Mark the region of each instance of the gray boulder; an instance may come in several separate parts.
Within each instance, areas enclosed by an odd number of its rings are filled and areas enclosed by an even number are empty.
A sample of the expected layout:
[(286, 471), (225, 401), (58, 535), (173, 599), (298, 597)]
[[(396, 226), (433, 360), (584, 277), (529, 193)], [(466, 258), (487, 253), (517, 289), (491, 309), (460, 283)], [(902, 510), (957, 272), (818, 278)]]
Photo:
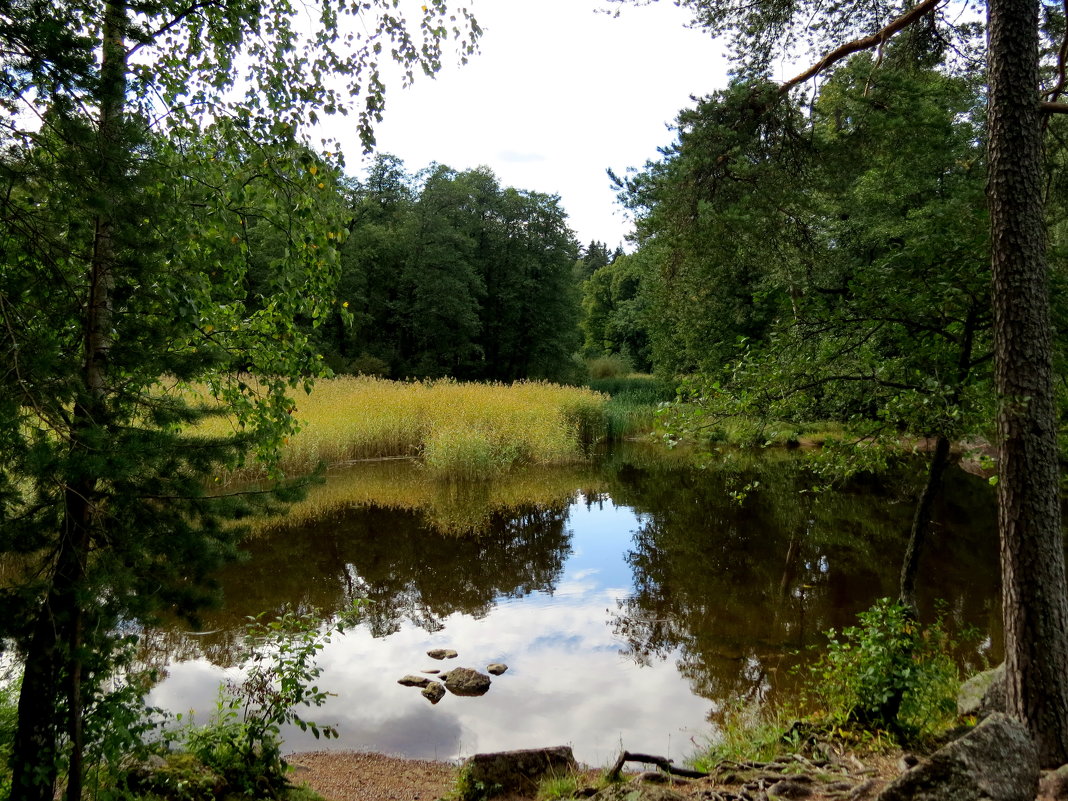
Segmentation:
[(963, 716), (973, 715), (980, 719), (984, 718), (993, 712), (1006, 712), (1005, 681), (1005, 669), (1003, 663), (993, 669), (982, 672), (970, 678), (961, 685), (957, 700), (958, 715)]
[(491, 663), (486, 668), (487, 672), (494, 675), (501, 675), (508, 670), (508, 665), (501, 663)]
[(432, 682), (422, 689), (421, 694), (433, 704), (437, 704), (445, 694), (445, 688), (440, 684), (436, 682)]
[(476, 754), (469, 758), (462, 769), (463, 785), (473, 788), (478, 788), (483, 797), (511, 793), (532, 794), (536, 791), (539, 781), (547, 777), (564, 776), (577, 770), (572, 750), (568, 745), (550, 748), (528, 749), (503, 752)]
[(1037, 750), (1029, 735), (1021, 724), (1001, 713), (992, 713), (972, 731), (934, 753), (928, 761), (920, 763), (897, 778), (879, 794), (876, 801), (1034, 801), (1038, 785), (1039, 773)]
[(456, 668), (441, 676), (444, 681), (445, 688), (454, 694), (461, 696), (482, 696), (489, 690), (491, 683), (490, 677), (473, 669), (460, 667)]

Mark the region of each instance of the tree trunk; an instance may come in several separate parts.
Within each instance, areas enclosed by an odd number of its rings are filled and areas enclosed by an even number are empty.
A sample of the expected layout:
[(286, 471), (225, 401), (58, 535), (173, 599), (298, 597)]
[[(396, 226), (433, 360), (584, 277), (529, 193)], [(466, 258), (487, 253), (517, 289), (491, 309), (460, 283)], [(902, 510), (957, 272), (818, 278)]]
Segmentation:
[(990, 204), (998, 435), (999, 504), (1008, 711), (1027, 725), (1037, 745), (1044, 768), (1068, 763), (1068, 616), (1059, 497), (1059, 474), (1052, 375), (1051, 329), (1042, 204), (1042, 156), (1038, 85), (1038, 0), (991, 0), (989, 7), (989, 162), (988, 199)]
[[(53, 801), (57, 776), (61, 728), (68, 737), (67, 801), (80, 801), (82, 795), (84, 744), (83, 725), (85, 702), (82, 685), (84, 660), (85, 606), (91, 602), (86, 580), (96, 510), (98, 477), (85, 474), (71, 481), (63, 492), (64, 516), (49, 590), (40, 608), (26, 654), (13, 756), (12, 801)], [(104, 208), (95, 216), (93, 250), (87, 267), (88, 291), (85, 307), (82, 372), (82, 396), (73, 409), (70, 436), (71, 461), (77, 463), (99, 439), (88, 435), (108, 423), (107, 369), (111, 344), (115, 254), (113, 205), (122, 200), (125, 156), (122, 139), (127, 73), (125, 39), (127, 16), (124, 0), (109, 0), (104, 9), (100, 71), (98, 144), (95, 161), (88, 165)]]
[(899, 602), (911, 611), (914, 617), (918, 617), (918, 608), (916, 598), (916, 583), (921, 555), (926, 543), (931, 521), (931, 510), (935, 499), (940, 491), (945, 470), (949, 462), (950, 442), (946, 436), (938, 435), (930, 463), (927, 480), (916, 507), (911, 527), (909, 540), (902, 566), (899, 585)]

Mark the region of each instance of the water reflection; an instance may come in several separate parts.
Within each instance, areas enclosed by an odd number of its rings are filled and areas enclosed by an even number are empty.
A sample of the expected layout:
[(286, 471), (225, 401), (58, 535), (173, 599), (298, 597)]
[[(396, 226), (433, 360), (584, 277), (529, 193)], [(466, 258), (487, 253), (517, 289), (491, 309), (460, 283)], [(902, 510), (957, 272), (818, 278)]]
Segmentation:
[[(236, 658), (244, 618), (288, 604), (332, 614), (358, 598), (370, 599), (365, 624), (324, 650), (322, 685), (339, 694), (318, 717), (343, 731), (338, 746), (444, 759), (483, 750), (571, 743), (583, 761), (610, 762), (621, 746), (685, 757), (708, 729), (710, 716), (724, 701), (790, 692), (790, 670), (825, 629), (847, 625), (877, 597), (894, 593), (914, 486), (907, 476), (877, 483), (858, 483), (834, 493), (802, 493), (806, 480), (795, 459), (693, 468), (684, 457), (633, 448), (616, 452), (583, 471), (549, 474), (537, 471), (473, 489), (426, 489), (416, 470), (396, 465), (362, 468), (342, 480), (359, 491), (358, 501), (334, 486), (316, 521), (296, 528), (272, 527), (248, 544), (249, 558), (222, 575), (228, 606), (205, 616), (206, 634), (191, 636), (176, 626), (153, 631), (148, 639), (157, 660), (168, 662), (169, 678), (154, 692), (153, 702), (176, 709), (211, 709), (218, 681)], [(996, 546), (992, 492), (983, 482), (953, 473), (920, 581), (924, 612), (943, 597), (953, 626), (976, 625), (993, 636), (984, 653), (972, 646), (960, 658), (972, 662), (997, 657)], [(457, 664), (480, 668), (495, 660), (511, 665), (483, 698), (447, 698), (435, 708), (395, 679), (430, 666), (424, 651), (441, 645), (461, 651)], [(743, 504), (730, 494), (751, 485)], [(380, 486), (382, 504), (367, 495)]]
[[(634, 593), (620, 601), (611, 623), (636, 660), (644, 663), (680, 652), (677, 666), (696, 694), (709, 699), (764, 700), (770, 692), (788, 693), (795, 689), (794, 669), (811, 657), (806, 648), (823, 642), (822, 632), (855, 624), (855, 614), (880, 596), (896, 596), (898, 572), (912, 511), (905, 488), (894, 482), (859, 482), (832, 493), (802, 493), (809, 479), (796, 463), (783, 462), (737, 473), (686, 473), (648, 468), (632, 472), (613, 497), (641, 512), (643, 521), (626, 556), (634, 571)], [(950, 478), (947, 495), (936, 511), (936, 536), (920, 578), (922, 612), (929, 618), (944, 601), (950, 628), (961, 634), (973, 627), (997, 634), (997, 544), (992, 493), (980, 482), (959, 471)], [(966, 670), (998, 655), (993, 643), (980, 653), (973, 639), (959, 654)], [(742, 503), (724, 503), (732, 486), (758, 483)]]

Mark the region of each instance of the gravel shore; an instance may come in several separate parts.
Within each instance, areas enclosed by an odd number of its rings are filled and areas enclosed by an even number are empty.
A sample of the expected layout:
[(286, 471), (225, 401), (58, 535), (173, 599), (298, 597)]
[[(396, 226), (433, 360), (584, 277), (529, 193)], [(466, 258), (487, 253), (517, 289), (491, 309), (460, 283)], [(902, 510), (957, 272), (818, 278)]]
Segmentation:
[(293, 753), (285, 758), (294, 769), (291, 779), (297, 785), (305, 783), (330, 801), (434, 801), (453, 789), (456, 770), (456, 766), (449, 763), (396, 758), (379, 754), (335, 751)]

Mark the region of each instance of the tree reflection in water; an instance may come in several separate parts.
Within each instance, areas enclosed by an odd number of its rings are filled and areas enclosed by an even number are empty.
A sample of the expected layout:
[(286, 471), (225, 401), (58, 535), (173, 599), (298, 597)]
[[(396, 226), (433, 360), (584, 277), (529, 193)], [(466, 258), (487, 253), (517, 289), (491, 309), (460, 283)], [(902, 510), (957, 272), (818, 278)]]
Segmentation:
[(476, 618), (485, 617), (498, 599), (521, 597), (535, 591), (552, 592), (563, 571), (572, 538), (565, 526), (570, 498), (552, 503), (489, 513), (487, 530), (444, 535), (428, 524), (422, 511), (368, 506), (345, 510), (297, 530), (280, 529), (266, 532), (246, 544), (247, 558), (221, 573), (220, 581), (226, 589), (226, 605), (201, 616), (207, 633), (192, 635), (177, 625), (147, 633), (146, 647), (156, 664), (203, 655), (217, 665), (233, 665), (240, 655), (245, 619), (289, 605), (302, 609), (317, 609), (327, 618), (358, 600), (365, 602), (362, 608), (365, 624), (376, 638), (392, 634), (408, 622), (430, 632), (441, 629), (443, 619), (457, 612)]
[[(588, 507), (629, 507), (639, 516), (636, 530), (587, 534), (587, 545), (618, 566), (617, 575), (592, 592), (611, 591), (616, 600), (605, 621), (627, 657), (642, 666), (672, 658), (694, 694), (717, 704), (729, 699), (761, 699), (793, 688), (792, 668), (805, 662), (805, 647), (822, 642), (821, 632), (854, 624), (856, 614), (881, 596), (895, 594), (916, 484), (907, 472), (880, 480), (856, 481), (832, 492), (802, 492), (810, 481), (797, 458), (771, 453), (758, 462), (729, 459), (697, 470), (687, 456), (637, 446), (615, 451), (586, 468), (509, 477), (496, 487), (425, 487), (426, 478), (394, 465), (344, 478), (362, 493), (356, 506), (334, 505), (312, 523), (263, 531), (247, 543), (248, 560), (232, 566), (219, 578), (226, 591), (226, 606), (202, 616), (206, 634), (192, 636), (180, 625), (145, 631), (146, 659), (158, 665), (203, 656), (217, 665), (232, 665), (240, 654), (244, 619), (288, 605), (333, 614), (358, 599), (366, 599), (365, 626), (379, 639), (411, 626), (434, 633), (451, 614), (488, 619), (499, 599), (552, 595), (558, 589), (574, 545), (567, 523), (569, 505), (579, 496)], [(920, 576), (921, 612), (931, 615), (935, 599), (945, 599), (950, 629), (977, 626), (994, 637), (979, 649), (973, 642), (958, 655), (971, 666), (1000, 654), (994, 497), (983, 481), (953, 470), (936, 514), (935, 535)], [(600, 616), (605, 604), (599, 597), (576, 614)], [(731, 493), (758, 482), (740, 504)], [(382, 493), (382, 502), (374, 503), (372, 489)], [(594, 565), (587, 553), (582, 569)]]
[[(614, 501), (636, 508), (643, 522), (626, 557), (634, 576), (634, 594), (618, 602), (611, 624), (633, 658), (642, 664), (678, 653), (678, 671), (688, 679), (695, 694), (711, 700), (766, 700), (771, 693), (793, 693), (797, 680), (795, 667), (805, 663), (807, 646), (823, 644), (823, 631), (855, 624), (855, 614), (880, 596), (896, 596), (898, 575), (911, 515), (911, 483), (906, 478), (857, 481), (832, 492), (802, 492), (810, 480), (797, 460), (702, 470), (659, 469), (655, 463), (621, 468), (611, 490)], [(936, 539), (926, 556), (920, 581), (922, 613), (933, 616), (937, 598), (947, 602), (948, 625), (958, 632), (977, 625), (984, 631), (998, 632), (995, 513), (992, 494), (983, 481), (956, 470), (936, 513)], [(997, 642), (978, 647), (974, 641), (961, 646), (960, 660), (974, 667), (1001, 652)], [(760, 482), (740, 503), (731, 498), (731, 490)]]

